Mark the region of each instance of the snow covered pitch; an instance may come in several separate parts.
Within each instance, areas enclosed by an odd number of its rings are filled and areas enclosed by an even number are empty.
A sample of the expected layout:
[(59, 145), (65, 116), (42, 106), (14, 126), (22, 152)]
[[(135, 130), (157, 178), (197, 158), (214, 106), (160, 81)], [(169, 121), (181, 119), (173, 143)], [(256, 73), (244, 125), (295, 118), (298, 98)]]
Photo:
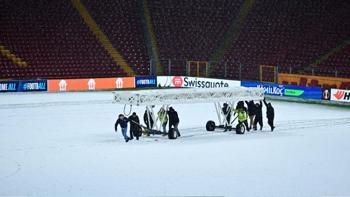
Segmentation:
[[(113, 96), (111, 92), (88, 92), (90, 93), (0, 94), (0, 196), (350, 196), (350, 109), (346, 108), (308, 104), (282, 102), (272, 101), (276, 115), (276, 131), (271, 133), (265, 118), (263, 131), (253, 132), (238, 136), (232, 132), (205, 132), (206, 120), (217, 119), (213, 104), (185, 104), (172, 106), (179, 112), (182, 137), (176, 140), (169, 140), (165, 137), (157, 136), (145, 138), (125, 143), (120, 132), (114, 134), (114, 123), (118, 114), (123, 112), (124, 105), (112, 104)], [(142, 120), (144, 107), (136, 107), (132, 109), (137, 112)]]

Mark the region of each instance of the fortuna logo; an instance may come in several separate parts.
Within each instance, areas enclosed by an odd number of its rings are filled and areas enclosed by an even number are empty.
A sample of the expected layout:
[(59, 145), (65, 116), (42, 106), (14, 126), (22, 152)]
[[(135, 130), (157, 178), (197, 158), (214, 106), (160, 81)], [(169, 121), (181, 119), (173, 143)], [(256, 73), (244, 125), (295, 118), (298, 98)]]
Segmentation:
[(172, 82), (175, 87), (182, 87), (183, 83), (182, 77), (178, 76), (174, 76), (176, 77), (173, 77)]
[(117, 78), (116, 81), (116, 88), (121, 89), (119, 88), (123, 88), (123, 79), (121, 78)]
[(66, 81), (64, 80), (60, 80), (59, 85), (59, 90), (62, 91), (66, 91), (67, 89), (67, 85), (68, 85)]
[(345, 94), (345, 91), (338, 90), (334, 95), (334, 97), (338, 100), (342, 100)]
[(95, 90), (95, 87), (96, 83), (94, 79), (89, 79), (88, 84), (88, 89), (91, 90)]

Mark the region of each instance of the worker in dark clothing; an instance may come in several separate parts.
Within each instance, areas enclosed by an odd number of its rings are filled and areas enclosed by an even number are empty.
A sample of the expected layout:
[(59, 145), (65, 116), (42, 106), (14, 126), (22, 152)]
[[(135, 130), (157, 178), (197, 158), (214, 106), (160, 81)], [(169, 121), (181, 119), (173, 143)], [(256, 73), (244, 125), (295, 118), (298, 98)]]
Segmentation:
[(224, 115), (225, 117), (226, 115), (226, 121), (228, 122), (226, 122), (224, 131), (225, 133), (230, 125), (231, 127), (231, 109), (226, 102), (225, 104), (224, 102), (223, 106), (222, 111)]
[(269, 101), (269, 103), (266, 102), (265, 97), (264, 99), (264, 103), (267, 109), (266, 112), (269, 126), (271, 127), (271, 131), (273, 131), (275, 127), (274, 124), (274, 109)]
[(254, 126), (254, 121), (256, 114), (256, 105), (255, 105), (253, 100), (249, 101), (250, 102), (246, 101), (244, 102), (247, 104), (248, 108), (248, 114), (250, 122), (250, 130), (252, 127), (253, 124)]
[(135, 136), (138, 141), (140, 136), (141, 136), (142, 132), (140, 125), (140, 122), (139, 118), (135, 112), (133, 112), (133, 114), (129, 117), (130, 125), (130, 139), (132, 140), (134, 136)]
[(144, 122), (146, 125), (148, 129), (152, 129), (154, 124), (153, 115), (153, 114), (150, 110), (148, 114), (146, 109), (144, 115), (143, 119), (144, 117)]
[(257, 125), (259, 122), (260, 128), (261, 131), (263, 127), (262, 107), (262, 103), (260, 100), (260, 103), (256, 103), (255, 106), (256, 113), (254, 122), (253, 126), (254, 130), (257, 130)]
[(236, 110), (240, 108), (245, 108), (244, 103), (244, 101), (239, 101), (236, 106)]
[(129, 120), (130, 119), (126, 118), (123, 114), (120, 114), (118, 117), (118, 118), (115, 124), (115, 132), (117, 132), (117, 128), (119, 124), (122, 130), (122, 134), (126, 142), (127, 142), (131, 139), (127, 136), (127, 124)]
[(168, 113), (169, 121), (169, 131), (173, 126), (176, 132), (177, 132), (177, 136), (179, 137), (181, 136), (179, 130), (178, 131), (179, 118), (177, 112), (171, 107), (170, 107), (167, 113)]

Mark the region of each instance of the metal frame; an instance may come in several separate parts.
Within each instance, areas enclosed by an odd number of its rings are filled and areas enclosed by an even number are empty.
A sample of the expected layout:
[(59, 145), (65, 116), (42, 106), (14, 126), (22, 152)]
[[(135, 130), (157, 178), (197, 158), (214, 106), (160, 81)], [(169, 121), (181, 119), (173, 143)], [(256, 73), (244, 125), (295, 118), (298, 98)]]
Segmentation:
[[(272, 83), (278, 83), (278, 67), (276, 66), (264, 65), (260, 65), (259, 74), (259, 78), (261, 82)], [(273, 70), (273, 78), (274, 76), (273, 80), (274, 80), (273, 82), (269, 81), (265, 81), (263, 80), (264, 68), (272, 68)]]
[(209, 76), (208, 75), (209, 67), (208, 69), (209, 65), (209, 62), (207, 61), (187, 61), (187, 74), (188, 76), (192, 76), (191, 73), (191, 66), (195, 66), (196, 70), (196, 76), (199, 77), (204, 77), (201, 74), (200, 70), (201, 66), (204, 66), (205, 68), (205, 77)]
[[(170, 104), (206, 103), (213, 102), (219, 123), (219, 128), (223, 128), (227, 124), (230, 128), (234, 120), (227, 122), (227, 115), (223, 114), (221, 107), (223, 102), (227, 103), (233, 112), (235, 101), (252, 100), (262, 100), (264, 95), (264, 90), (260, 88), (235, 87), (235, 88), (202, 89), (189, 88), (175, 89), (168, 89), (160, 91), (158, 90), (149, 90), (131, 91), (129, 92), (125, 91), (113, 92), (114, 96), (114, 103), (117, 103), (127, 105), (145, 106), (149, 120), (151, 115), (154, 123), (151, 129), (160, 132), (154, 132), (151, 134), (165, 134), (164, 132), (160, 131), (161, 127), (158, 114), (154, 114), (154, 105), (161, 105), (161, 109), (168, 110)], [(157, 125), (159, 120), (159, 126)]]
[(127, 91), (119, 91), (113, 92), (114, 96), (114, 103), (117, 103), (129, 105), (143, 106), (160, 105), (181, 104), (196, 103), (229, 102), (245, 100), (262, 100), (265, 91), (261, 88), (245, 87), (234, 87), (232, 88), (215, 88), (209, 89), (185, 88), (175, 89), (151, 90)]

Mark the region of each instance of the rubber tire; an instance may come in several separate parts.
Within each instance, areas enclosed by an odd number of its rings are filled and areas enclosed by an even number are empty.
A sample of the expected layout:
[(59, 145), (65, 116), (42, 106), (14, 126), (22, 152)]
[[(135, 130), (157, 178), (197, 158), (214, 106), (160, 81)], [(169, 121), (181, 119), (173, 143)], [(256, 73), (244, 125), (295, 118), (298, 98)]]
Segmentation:
[(177, 133), (175, 129), (173, 128), (171, 128), (168, 132), (168, 138), (172, 140), (177, 139), (178, 135), (177, 137)]
[(245, 133), (245, 126), (242, 124), (240, 123), (236, 125), (236, 134), (240, 134), (241, 135)]
[(206, 123), (206, 130), (209, 131), (214, 131), (216, 127), (215, 122), (210, 120)]

